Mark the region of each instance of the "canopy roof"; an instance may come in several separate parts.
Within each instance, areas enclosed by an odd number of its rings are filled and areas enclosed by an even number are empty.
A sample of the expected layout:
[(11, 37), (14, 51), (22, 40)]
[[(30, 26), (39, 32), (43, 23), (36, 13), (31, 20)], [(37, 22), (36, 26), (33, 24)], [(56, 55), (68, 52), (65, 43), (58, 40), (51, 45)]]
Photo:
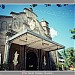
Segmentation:
[(11, 41), (13, 43), (21, 45), (28, 45), (26, 46), (30, 47), (38, 49), (41, 49), (45, 51), (49, 51), (54, 50), (63, 49), (64, 47), (64, 46), (57, 43), (43, 36), (41, 36), (41, 35), (29, 30), (25, 30), (23, 31), (19, 33), (18, 33), (7, 40), (10, 42)]

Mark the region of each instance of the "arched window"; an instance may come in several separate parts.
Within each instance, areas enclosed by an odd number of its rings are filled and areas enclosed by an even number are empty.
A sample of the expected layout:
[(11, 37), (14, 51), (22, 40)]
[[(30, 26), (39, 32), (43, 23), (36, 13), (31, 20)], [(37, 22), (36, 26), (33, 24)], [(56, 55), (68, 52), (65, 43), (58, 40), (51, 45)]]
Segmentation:
[(2, 21), (1, 24), (1, 31), (7, 30), (7, 22), (6, 21)]

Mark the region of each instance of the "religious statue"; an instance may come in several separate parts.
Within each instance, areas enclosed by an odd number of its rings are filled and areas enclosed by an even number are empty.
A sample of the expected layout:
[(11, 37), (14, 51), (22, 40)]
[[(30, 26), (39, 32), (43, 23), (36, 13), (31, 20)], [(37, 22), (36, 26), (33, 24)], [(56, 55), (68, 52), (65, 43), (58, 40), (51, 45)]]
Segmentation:
[(17, 50), (14, 55), (14, 59), (13, 62), (15, 66), (16, 66), (18, 62), (17, 58), (18, 60), (18, 57), (19, 53), (18, 55)]
[(44, 65), (46, 65), (46, 59), (44, 55)]

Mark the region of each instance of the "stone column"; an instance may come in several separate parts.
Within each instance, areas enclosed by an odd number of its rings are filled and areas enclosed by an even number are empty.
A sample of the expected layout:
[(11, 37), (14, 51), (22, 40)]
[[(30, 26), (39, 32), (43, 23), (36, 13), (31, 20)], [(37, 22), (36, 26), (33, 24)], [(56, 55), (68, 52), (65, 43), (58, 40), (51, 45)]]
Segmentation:
[(42, 60), (41, 49), (39, 49), (38, 52), (38, 70), (42, 70)]
[(26, 50), (27, 46), (25, 44), (24, 47), (24, 61), (25, 71), (26, 69)]
[(47, 51), (45, 52), (46, 58), (46, 70), (50, 70), (50, 62), (49, 55), (49, 51)]
[(11, 45), (11, 44), (8, 40), (8, 36), (6, 37), (5, 48), (4, 55), (4, 59), (3, 63), (6, 63), (7, 65), (8, 61), (9, 53), (9, 49)]

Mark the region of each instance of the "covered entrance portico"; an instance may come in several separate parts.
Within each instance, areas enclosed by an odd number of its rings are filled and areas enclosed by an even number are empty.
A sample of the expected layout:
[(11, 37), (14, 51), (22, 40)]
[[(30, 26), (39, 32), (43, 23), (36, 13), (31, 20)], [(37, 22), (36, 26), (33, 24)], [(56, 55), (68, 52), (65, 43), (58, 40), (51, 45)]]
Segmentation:
[[(40, 35), (41, 34), (37, 34), (34, 32), (29, 30), (25, 30), (23, 31), (19, 33), (18, 33), (10, 38), (8, 38), (8, 40), (6, 42), (5, 48), (4, 59), (4, 63), (8, 63), (9, 65), (13, 65), (9, 68), (12, 70), (44, 70), (42, 69), (50, 70), (50, 65), (49, 52), (53, 50), (55, 51), (56, 50), (64, 48), (64, 46), (57, 43), (47, 38)], [(11, 68), (12, 67), (14, 68)]]

